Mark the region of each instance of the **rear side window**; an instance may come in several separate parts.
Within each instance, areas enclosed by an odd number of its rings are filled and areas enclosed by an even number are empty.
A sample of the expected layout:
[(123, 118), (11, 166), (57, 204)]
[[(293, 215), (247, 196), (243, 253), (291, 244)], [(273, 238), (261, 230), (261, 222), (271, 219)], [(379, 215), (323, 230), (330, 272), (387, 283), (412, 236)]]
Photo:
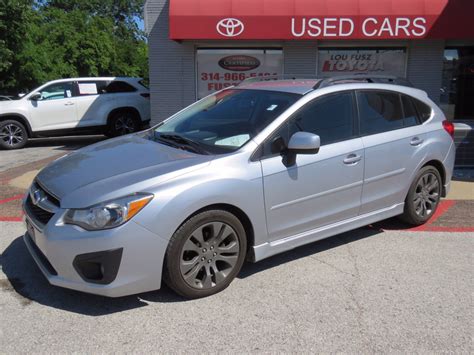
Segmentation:
[(412, 99), (409, 97), (405, 95), (401, 95), (404, 112), (404, 126), (407, 127), (418, 125), (420, 122), (418, 119), (417, 111), (416, 110)]
[(413, 101), (419, 117), (422, 123), (423, 122), (427, 121), (431, 116), (431, 114), (432, 110), (431, 107), (424, 103), (416, 99), (412, 98)]
[(104, 93), (105, 88), (109, 82), (105, 81), (80, 81), (77, 83), (77, 87), (78, 95), (81, 96), (96, 95)]
[(137, 91), (137, 89), (131, 85), (125, 82), (121, 81), (112, 81), (105, 89), (105, 93), (122, 93), (133, 92)]
[(360, 131), (361, 135), (370, 135), (403, 128), (404, 124), (404, 117), (399, 94), (395, 93), (374, 91), (359, 91), (357, 94), (360, 122)]

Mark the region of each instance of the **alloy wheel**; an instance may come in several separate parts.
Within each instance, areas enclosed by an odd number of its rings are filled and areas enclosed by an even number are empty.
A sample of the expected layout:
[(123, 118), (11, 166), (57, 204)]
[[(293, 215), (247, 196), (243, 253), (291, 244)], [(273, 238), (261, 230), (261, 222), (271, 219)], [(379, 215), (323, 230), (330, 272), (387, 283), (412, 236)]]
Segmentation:
[(181, 252), (180, 269), (181, 275), (186, 283), (193, 288), (202, 289), (209, 289), (223, 282), (235, 267), (238, 261), (240, 250), (239, 240), (235, 231), (230, 225), (222, 222), (211, 222), (203, 225), (194, 230), (186, 240)]
[(24, 134), (22, 128), (17, 125), (16, 125), (12, 123), (6, 125), (1, 129), (0, 134), (0, 139), (4, 142), (9, 146), (14, 147), (20, 144), (24, 141)]
[(135, 122), (133, 118), (129, 116), (124, 115), (117, 118), (115, 122), (115, 129), (119, 134), (120, 135), (124, 135), (129, 134), (135, 132)]
[(415, 213), (420, 217), (424, 218), (432, 214), (438, 203), (440, 198), (440, 186), (439, 181), (436, 175), (430, 172), (428, 172), (420, 177), (416, 186), (414, 198), (413, 203), (414, 203)]

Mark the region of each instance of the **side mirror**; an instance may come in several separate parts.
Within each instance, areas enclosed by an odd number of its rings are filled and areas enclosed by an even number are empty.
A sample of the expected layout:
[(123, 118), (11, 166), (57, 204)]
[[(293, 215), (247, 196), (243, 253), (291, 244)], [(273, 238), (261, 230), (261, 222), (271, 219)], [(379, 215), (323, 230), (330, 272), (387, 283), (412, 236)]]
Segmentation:
[(288, 144), (288, 152), (295, 154), (315, 154), (319, 152), (320, 146), (320, 137), (316, 134), (305, 132), (297, 132), (292, 135)]
[(29, 99), (32, 101), (37, 101), (41, 100), (42, 96), (41, 93), (34, 93)]

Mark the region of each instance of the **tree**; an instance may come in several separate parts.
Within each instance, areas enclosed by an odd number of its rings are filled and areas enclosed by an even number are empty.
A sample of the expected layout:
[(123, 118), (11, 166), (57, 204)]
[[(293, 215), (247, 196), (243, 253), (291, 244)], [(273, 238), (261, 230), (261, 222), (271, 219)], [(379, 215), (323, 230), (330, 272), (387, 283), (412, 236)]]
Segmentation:
[(9, 92), (8, 91), (18, 86), (21, 81), (19, 72), (21, 64), (17, 55), (23, 51), (25, 45), (24, 38), (28, 31), (28, 24), (31, 20), (33, 16), (33, 12), (32, 8), (33, 0), (2, 0), (0, 3), (0, 90)]
[[(50, 1), (38, 1), (25, 7), (29, 15), (23, 17), (26, 21), (19, 39), (23, 42), (20, 50), (16, 51), (9, 48), (17, 65), (16, 72), (7, 73), (8, 83), (5, 87), (14, 87), (18, 90), (30, 89), (39, 84), (53, 79), (82, 76), (136, 76), (147, 77), (148, 71), (146, 38), (136, 25), (136, 18), (141, 16), (143, 1), (97, 0), (88, 1), (52, 0)], [(5, 27), (10, 27), (9, 18), (4, 18), (7, 22)]]

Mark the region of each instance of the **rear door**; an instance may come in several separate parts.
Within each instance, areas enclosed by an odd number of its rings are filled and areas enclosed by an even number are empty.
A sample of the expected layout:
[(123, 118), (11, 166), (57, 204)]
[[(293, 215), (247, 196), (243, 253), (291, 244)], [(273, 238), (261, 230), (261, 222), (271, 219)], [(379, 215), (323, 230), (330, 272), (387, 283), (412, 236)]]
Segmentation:
[[(307, 104), (264, 143), (264, 156), (261, 161), (263, 176), (266, 214), (270, 241), (274, 241), (357, 216), (359, 208), (363, 181), (364, 161), (362, 140), (356, 136), (354, 97), (351, 91), (323, 96)], [(303, 131), (318, 134), (321, 140), (321, 148), (317, 154), (307, 155), (298, 155), (294, 165), (287, 166), (283, 157), (272, 149), (272, 143), (281, 137), (287, 144), (292, 134), (299, 131)]]
[(364, 182), (360, 214), (367, 213), (391, 207), (404, 201), (407, 189), (411, 183), (410, 179), (420, 161), (425, 138), (424, 132), (411, 99), (407, 96), (396, 92), (377, 90), (362, 90), (357, 92), (360, 132), (365, 150), (365, 165)]
[(77, 123), (77, 127), (96, 126), (104, 125), (106, 120), (104, 109), (104, 104), (107, 99), (104, 96), (108, 81), (102, 80), (90, 80), (86, 81), (80, 81), (76, 83), (77, 89), (77, 95), (76, 102), (78, 119)]

